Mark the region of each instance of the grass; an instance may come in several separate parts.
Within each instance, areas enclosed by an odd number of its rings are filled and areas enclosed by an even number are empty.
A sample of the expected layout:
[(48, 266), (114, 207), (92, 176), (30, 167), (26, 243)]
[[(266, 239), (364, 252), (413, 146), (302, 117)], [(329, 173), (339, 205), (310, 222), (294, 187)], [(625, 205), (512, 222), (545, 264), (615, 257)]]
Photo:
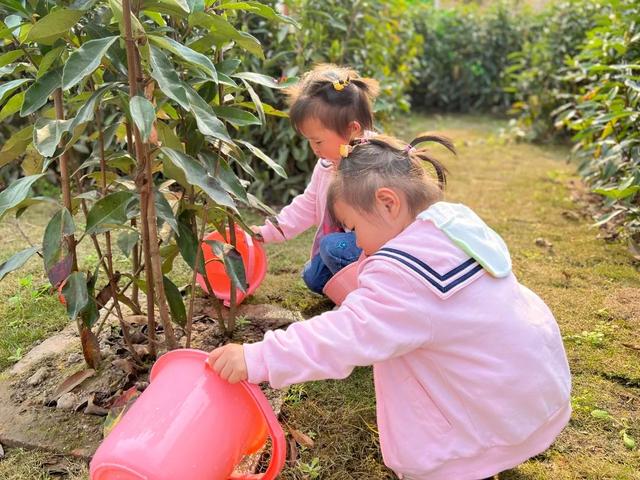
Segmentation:
[[(640, 479), (640, 453), (625, 446), (624, 435), (640, 443), (640, 352), (630, 347), (640, 344), (640, 274), (622, 244), (609, 244), (597, 238), (598, 231), (590, 227), (590, 219), (581, 218), (566, 186), (574, 176), (574, 166), (566, 163), (567, 149), (506, 143), (499, 132), (506, 126), (502, 121), (470, 116), (422, 117), (414, 116), (396, 127), (408, 138), (421, 130), (438, 130), (451, 136), (460, 151), (457, 159), (441, 155), (451, 172), (447, 199), (466, 203), (503, 235), (511, 250), (515, 272), (522, 282), (540, 295), (553, 310), (563, 333), (573, 375), (572, 403), (575, 410), (569, 425), (549, 451), (500, 476), (501, 480)], [(369, 368), (359, 368), (345, 381), (311, 382), (291, 388), (282, 414), (285, 427), (300, 430), (315, 439), (312, 448), (298, 447), (297, 460), (288, 464), (281, 477), (285, 480), (320, 479), (393, 479), (379, 457), (372, 378)], [(66, 324), (63, 310), (51, 296), (34, 294), (47, 281), (41, 274), (41, 263), (33, 258), (23, 272), (11, 274), (0, 285), (0, 370), (9, 364), (16, 347), (26, 350), (37, 337), (42, 338)], [(312, 231), (286, 244), (268, 245), (269, 274), (251, 302), (276, 304), (302, 312), (307, 318), (331, 307), (331, 303), (307, 291), (298, 273), (308, 257)], [(7, 458), (0, 463), (0, 478), (22, 480), (45, 477), (47, 454), (9, 450)], [(1, 260), (23, 247), (13, 227), (0, 225), (0, 233), (6, 241)], [(34, 211), (34, 218), (26, 217), (34, 234), (44, 225), (45, 214), (39, 219)], [(20, 308), (8, 299), (18, 295)], [(82, 479), (82, 467), (72, 462), (78, 473)]]

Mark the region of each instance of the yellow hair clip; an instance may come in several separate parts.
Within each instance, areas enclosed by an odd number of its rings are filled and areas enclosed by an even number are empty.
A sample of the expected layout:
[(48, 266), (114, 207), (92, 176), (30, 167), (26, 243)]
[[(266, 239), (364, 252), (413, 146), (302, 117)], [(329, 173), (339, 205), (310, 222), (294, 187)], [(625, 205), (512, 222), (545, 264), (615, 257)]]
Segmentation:
[(337, 91), (341, 91), (347, 86), (350, 84), (350, 81), (348, 77), (346, 80), (342, 81), (337, 81), (333, 82), (333, 88)]
[(352, 146), (348, 144), (341, 144), (339, 148), (339, 152), (340, 156), (344, 158), (348, 157), (352, 150), (353, 150), (353, 146)]

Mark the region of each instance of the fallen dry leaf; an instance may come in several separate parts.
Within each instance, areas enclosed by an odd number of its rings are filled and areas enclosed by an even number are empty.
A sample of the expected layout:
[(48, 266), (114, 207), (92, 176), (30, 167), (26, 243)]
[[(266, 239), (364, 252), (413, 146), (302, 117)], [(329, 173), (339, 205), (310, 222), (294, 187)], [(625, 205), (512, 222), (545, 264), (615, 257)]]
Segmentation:
[(298, 444), (305, 447), (310, 448), (314, 446), (314, 441), (308, 436), (300, 431), (295, 429), (291, 429), (290, 432), (291, 436), (295, 439)]
[(53, 399), (57, 400), (62, 395), (69, 392), (79, 385), (85, 380), (95, 375), (96, 371), (92, 369), (80, 370), (82, 371), (77, 372), (66, 379), (60, 384), (56, 390), (53, 395)]
[(289, 453), (288, 457), (288, 461), (290, 465), (294, 465), (296, 462), (298, 458), (298, 450), (296, 442), (292, 437), (289, 437), (288, 439)]
[(122, 370), (126, 373), (129, 374), (133, 374), (136, 372), (135, 365), (130, 361), (126, 359), (116, 359), (111, 362), (112, 365)]

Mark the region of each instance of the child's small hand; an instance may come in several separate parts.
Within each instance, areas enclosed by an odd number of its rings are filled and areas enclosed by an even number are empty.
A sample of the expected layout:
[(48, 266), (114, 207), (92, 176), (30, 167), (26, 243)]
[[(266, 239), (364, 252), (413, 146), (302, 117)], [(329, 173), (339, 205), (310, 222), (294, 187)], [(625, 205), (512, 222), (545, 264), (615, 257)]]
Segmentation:
[(261, 242), (265, 241), (264, 240), (260, 230), (260, 227), (255, 225), (252, 225), (250, 228), (254, 233), (257, 240)]
[(207, 362), (213, 370), (217, 372), (221, 378), (233, 384), (248, 379), (248, 374), (242, 345), (236, 344), (227, 344), (227, 345), (214, 349), (209, 355)]

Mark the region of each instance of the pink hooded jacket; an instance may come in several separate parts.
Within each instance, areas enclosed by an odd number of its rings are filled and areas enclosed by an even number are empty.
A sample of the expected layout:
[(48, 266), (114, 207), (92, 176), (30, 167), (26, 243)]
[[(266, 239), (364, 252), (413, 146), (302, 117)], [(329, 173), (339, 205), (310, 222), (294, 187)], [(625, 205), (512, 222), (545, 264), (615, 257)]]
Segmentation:
[[(356, 366), (373, 365), (381, 448), (385, 463), (403, 479), (478, 480), (517, 465), (548, 448), (570, 418), (570, 374), (558, 326), (550, 310), (539, 297), (518, 282), (510, 270), (510, 259), (501, 238), (464, 206), (440, 203), (423, 212), (410, 226), (359, 265), (359, 287), (347, 296), (341, 308), (292, 325), (286, 330), (268, 331), (261, 342), (243, 345), (250, 383), (268, 382), (275, 388), (312, 380), (346, 378)], [(457, 224), (463, 234), (455, 240)], [(447, 213), (439, 219), (429, 213)], [(473, 250), (477, 258), (470, 257), (465, 251)]]
[(327, 207), (326, 202), (328, 188), (333, 178), (335, 171), (333, 164), (327, 160), (320, 158), (317, 162), (312, 174), (310, 182), (303, 193), (295, 197), (293, 201), (281, 210), (277, 217), (278, 224), (285, 236), (270, 222), (260, 227), (260, 231), (265, 243), (280, 242), (292, 239), (312, 226), (318, 226), (312, 248), (312, 256), (317, 253), (317, 246), (321, 236), (321, 225), (326, 213)]

